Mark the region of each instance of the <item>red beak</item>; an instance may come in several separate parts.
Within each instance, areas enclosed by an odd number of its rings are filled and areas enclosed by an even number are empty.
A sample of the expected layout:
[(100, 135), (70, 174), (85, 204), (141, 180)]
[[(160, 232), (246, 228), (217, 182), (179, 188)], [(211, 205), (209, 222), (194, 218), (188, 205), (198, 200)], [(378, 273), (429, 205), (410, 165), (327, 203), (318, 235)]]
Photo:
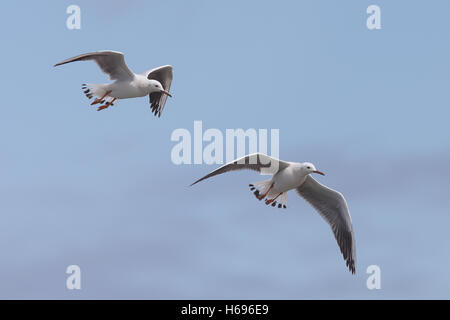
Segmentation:
[(322, 172), (317, 170), (312, 172), (315, 173), (325, 176), (326, 175)]
[(163, 93), (170, 97), (172, 97), (172, 96), (169, 92), (165, 90), (161, 90), (161, 93)]

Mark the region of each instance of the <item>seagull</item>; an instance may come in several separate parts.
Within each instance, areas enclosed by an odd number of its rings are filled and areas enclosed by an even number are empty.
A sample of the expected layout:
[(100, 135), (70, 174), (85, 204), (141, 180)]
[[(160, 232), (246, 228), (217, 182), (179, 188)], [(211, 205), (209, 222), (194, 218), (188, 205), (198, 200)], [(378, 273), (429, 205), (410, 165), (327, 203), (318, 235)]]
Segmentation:
[(109, 84), (83, 84), (82, 89), (89, 100), (94, 96), (98, 97), (90, 105), (103, 104), (97, 110), (99, 111), (107, 108), (112, 105), (118, 99), (122, 99), (149, 96), (152, 112), (159, 117), (166, 103), (167, 96), (172, 96), (169, 92), (173, 76), (173, 67), (169, 65), (162, 66), (139, 74), (134, 73), (126, 66), (123, 53), (114, 51), (99, 51), (95, 52), (83, 54), (65, 60), (54, 65), (54, 67), (65, 64), (77, 61), (94, 60), (103, 72), (109, 75), (110, 80), (116, 80)]
[(226, 172), (245, 169), (257, 171), (263, 174), (268, 174), (273, 175), (271, 179), (255, 183), (249, 184), (250, 189), (259, 201), (265, 199), (265, 204), (274, 207), (283, 208), (287, 208), (288, 191), (293, 189), (316, 210), (331, 227), (347, 266), (353, 275), (356, 270), (356, 249), (353, 228), (349, 210), (345, 199), (342, 194), (321, 184), (311, 176), (312, 173), (324, 175), (324, 173), (316, 169), (314, 165), (308, 162), (298, 163), (279, 160), (260, 153), (255, 153), (232, 161), (215, 170), (191, 184), (191, 186), (201, 181)]

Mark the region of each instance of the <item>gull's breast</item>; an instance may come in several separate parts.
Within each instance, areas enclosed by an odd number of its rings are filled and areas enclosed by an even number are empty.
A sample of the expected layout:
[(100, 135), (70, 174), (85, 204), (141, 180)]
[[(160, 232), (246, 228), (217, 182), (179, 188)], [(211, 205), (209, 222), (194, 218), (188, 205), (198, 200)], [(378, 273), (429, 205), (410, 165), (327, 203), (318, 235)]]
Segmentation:
[(294, 167), (290, 166), (274, 175), (273, 179), (274, 185), (274, 191), (281, 193), (290, 190), (297, 187), (303, 183), (305, 178)]
[(122, 99), (141, 97), (145, 96), (148, 94), (147, 90), (143, 87), (132, 81), (133, 82), (115, 82), (110, 85), (109, 90), (111, 90), (111, 93), (109, 95), (115, 98)]

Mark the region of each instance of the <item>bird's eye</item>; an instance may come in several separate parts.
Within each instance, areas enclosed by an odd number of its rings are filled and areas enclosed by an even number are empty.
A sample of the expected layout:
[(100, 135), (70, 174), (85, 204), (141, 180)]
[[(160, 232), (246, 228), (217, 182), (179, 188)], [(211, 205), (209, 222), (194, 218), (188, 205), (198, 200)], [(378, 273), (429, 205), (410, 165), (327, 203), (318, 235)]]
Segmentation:
[(307, 169), (311, 169), (312, 168), (308, 166)]

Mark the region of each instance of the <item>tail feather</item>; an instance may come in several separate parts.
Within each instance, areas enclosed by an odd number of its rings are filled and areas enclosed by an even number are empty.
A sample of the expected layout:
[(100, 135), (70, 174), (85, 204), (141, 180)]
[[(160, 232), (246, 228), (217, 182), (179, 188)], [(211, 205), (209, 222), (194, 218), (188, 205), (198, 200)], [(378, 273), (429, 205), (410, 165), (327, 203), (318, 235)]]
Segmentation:
[[(266, 196), (267, 202), (269, 202), (265, 204), (275, 207), (282, 208), (287, 208), (288, 195), (287, 191), (280, 194), (273, 191), (275, 190), (271, 190)], [(258, 200), (262, 200), (261, 195), (266, 194), (272, 183), (270, 179), (265, 181), (258, 182), (249, 184), (250, 189)], [(272, 201), (270, 200), (275, 199)]]
[(83, 92), (89, 100), (90, 99), (93, 97), (93, 94), (90, 88), (88, 88), (86, 84), (83, 84), (82, 87)]
[(287, 207), (288, 196), (288, 192), (284, 192), (279, 195), (279, 196), (277, 195), (273, 197), (269, 198), (270, 199), (274, 199), (276, 196), (276, 199), (272, 202), (268, 205), (270, 205), (273, 207), (283, 208), (286, 209)]
[[(99, 97), (101, 97), (107, 92), (106, 87), (104, 84), (82, 84), (82, 88), (83, 92), (86, 96), (88, 99), (92, 99), (94, 96)], [(105, 102), (105, 99), (111, 97), (106, 96), (102, 103)]]
[(262, 181), (250, 184), (249, 185), (251, 191), (253, 191), (254, 196), (260, 200), (259, 197), (264, 194), (268, 191), (272, 182), (270, 181), (272, 180), (265, 180), (267, 181)]

